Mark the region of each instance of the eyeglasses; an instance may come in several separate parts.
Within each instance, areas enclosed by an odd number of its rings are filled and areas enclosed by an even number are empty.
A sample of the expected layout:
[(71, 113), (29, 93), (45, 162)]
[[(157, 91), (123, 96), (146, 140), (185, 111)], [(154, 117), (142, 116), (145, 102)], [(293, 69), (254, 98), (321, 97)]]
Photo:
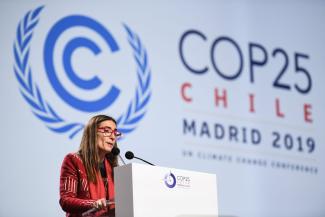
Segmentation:
[(113, 134), (116, 138), (120, 138), (122, 135), (122, 133), (118, 131), (116, 130), (118, 129), (112, 130), (111, 128), (107, 127), (101, 127), (96, 131), (103, 133), (103, 136), (108, 137), (112, 135)]

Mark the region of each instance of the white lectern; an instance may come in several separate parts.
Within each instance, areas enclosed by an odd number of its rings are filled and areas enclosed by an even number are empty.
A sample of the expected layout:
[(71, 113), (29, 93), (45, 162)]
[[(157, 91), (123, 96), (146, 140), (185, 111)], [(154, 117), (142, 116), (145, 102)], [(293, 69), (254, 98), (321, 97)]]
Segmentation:
[(135, 164), (130, 164), (114, 168), (115, 190), (115, 201), (116, 217), (218, 217), (217, 194), (217, 184), (216, 175), (198, 172), (140, 164)]

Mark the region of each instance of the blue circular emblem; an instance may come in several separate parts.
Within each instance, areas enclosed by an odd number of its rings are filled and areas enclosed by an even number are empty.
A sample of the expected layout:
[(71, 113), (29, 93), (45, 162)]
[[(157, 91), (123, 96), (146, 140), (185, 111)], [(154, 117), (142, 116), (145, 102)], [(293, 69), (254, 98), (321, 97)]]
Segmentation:
[[(21, 94), (32, 110), (33, 114), (45, 124), (52, 131), (58, 133), (67, 133), (71, 139), (85, 126), (81, 123), (72, 121), (57, 112), (50, 102), (44, 98), (38, 86), (34, 81), (32, 68), (29, 62), (30, 45), (33, 33), (39, 21), (41, 11), (44, 9), (44, 5), (26, 13), (22, 20), (18, 24), (16, 36), (13, 47), (15, 61), (14, 68), (14, 72), (19, 85)], [(88, 28), (100, 35), (107, 45), (107, 48), (113, 53), (119, 50), (118, 44), (111, 33), (102, 25), (94, 19), (85, 16), (77, 15), (71, 15), (63, 18), (56, 22), (49, 32), (45, 40), (43, 58), (46, 73), (53, 88), (61, 99), (70, 106), (80, 111), (87, 112), (97, 112), (106, 109), (114, 103), (120, 93), (120, 89), (113, 85), (108, 89), (106, 93), (102, 98), (91, 101), (82, 100), (68, 92), (61, 83), (58, 77), (53, 61), (53, 53), (55, 45), (60, 35), (65, 31), (73, 27), (80, 26)], [(128, 42), (133, 52), (138, 84), (135, 91), (134, 97), (129, 103), (125, 111), (117, 119), (117, 124), (120, 131), (125, 134), (132, 132), (136, 128), (136, 124), (144, 117), (151, 95), (150, 85), (151, 83), (151, 71), (148, 62), (147, 52), (137, 34), (132, 31), (125, 23), (123, 26), (126, 33)], [(63, 66), (64, 70), (71, 82), (79, 88), (85, 90), (92, 90), (99, 87), (102, 82), (97, 76), (87, 79), (79, 77), (72, 67), (71, 61), (73, 52), (79, 48), (84, 48), (89, 50), (95, 55), (99, 54), (101, 50), (97, 44), (89, 38), (79, 36), (70, 40), (63, 49)]]
[(169, 188), (174, 188), (176, 184), (176, 178), (174, 174), (170, 172), (171, 173), (166, 174), (164, 179), (165, 185)]
[[(115, 52), (119, 50), (118, 44), (110, 33), (98, 22), (90, 18), (83, 16), (78, 16), (74, 15), (63, 18), (56, 23), (49, 32), (46, 39), (44, 47), (44, 62), (47, 75), (53, 88), (64, 101), (71, 106), (79, 110), (87, 112), (96, 112), (104, 109), (110, 106), (118, 97), (120, 90), (114, 86), (100, 99), (93, 101), (87, 101), (81, 100), (74, 96), (65, 89), (58, 78), (54, 65), (54, 61), (53, 54), (56, 42), (62, 33), (70, 28), (78, 26), (83, 26), (89, 28), (99, 34), (105, 41), (112, 52)], [(101, 84), (101, 80), (97, 77), (86, 80), (79, 77), (74, 71), (72, 67), (71, 60), (72, 55), (75, 50), (81, 47), (86, 48), (93, 52), (96, 55), (102, 52), (95, 42), (85, 37), (77, 37), (68, 42), (63, 52), (63, 63), (65, 71), (72, 82), (79, 88), (89, 90), (97, 88)]]

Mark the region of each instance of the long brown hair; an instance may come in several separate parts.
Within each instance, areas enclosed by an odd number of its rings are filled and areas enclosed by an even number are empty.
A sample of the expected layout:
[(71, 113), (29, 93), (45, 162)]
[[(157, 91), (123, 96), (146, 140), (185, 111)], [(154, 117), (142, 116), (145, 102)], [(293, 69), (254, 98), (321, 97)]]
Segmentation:
[[(113, 121), (116, 125), (116, 121), (112, 117), (105, 115), (97, 115), (90, 119), (85, 127), (80, 145), (79, 149), (79, 153), (84, 164), (87, 174), (88, 180), (92, 182), (97, 183), (96, 173), (99, 169), (99, 150), (97, 144), (97, 130), (100, 123), (108, 120)], [(108, 153), (106, 156), (112, 167), (116, 167), (118, 164), (118, 160), (116, 155), (115, 157), (112, 153)], [(117, 147), (117, 143), (113, 146)]]

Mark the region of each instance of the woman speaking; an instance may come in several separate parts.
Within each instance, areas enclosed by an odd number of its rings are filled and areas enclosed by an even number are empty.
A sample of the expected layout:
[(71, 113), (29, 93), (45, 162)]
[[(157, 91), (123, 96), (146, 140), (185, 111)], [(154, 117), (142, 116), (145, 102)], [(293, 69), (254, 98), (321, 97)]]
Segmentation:
[(114, 191), (113, 168), (117, 166), (118, 162), (117, 157), (112, 154), (113, 147), (117, 147), (116, 141), (122, 135), (117, 129), (116, 122), (113, 118), (105, 115), (98, 115), (91, 118), (85, 127), (78, 152), (66, 155), (61, 166), (60, 183), (60, 205), (65, 212), (67, 217), (78, 217), (87, 211), (93, 210), (92, 216), (115, 216), (115, 205), (108, 202), (114, 200)]

